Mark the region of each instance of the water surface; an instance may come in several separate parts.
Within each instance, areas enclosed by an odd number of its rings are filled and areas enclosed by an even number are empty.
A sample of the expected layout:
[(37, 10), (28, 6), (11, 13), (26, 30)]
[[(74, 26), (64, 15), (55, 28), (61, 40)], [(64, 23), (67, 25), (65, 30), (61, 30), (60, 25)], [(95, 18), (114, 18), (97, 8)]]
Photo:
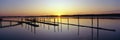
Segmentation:
[[(120, 29), (119, 31), (120, 27), (119, 28), (120, 24), (120, 19), (96, 19), (88, 18), (90, 19), (78, 18), (80, 19), (76, 18), (72, 18), (68, 17), (64, 18), (63, 17), (49, 18), (43, 18), (39, 17), (41, 18), (36, 18), (36, 20), (40, 22), (44, 22), (53, 24), (57, 24), (58, 26), (46, 24), (44, 23), (30, 22), (33, 24), (38, 25), (40, 26), (36, 27), (35, 26), (24, 23), (21, 24), (17, 22), (12, 22), (15, 20), (18, 21), (24, 21), (29, 22), (31, 21), (26, 21), (26, 19), (31, 19), (29, 18), (3, 18), (3, 20), (13, 20), (13, 21), (1, 21), (0, 32), (0, 40), (21, 40), (19, 39), (24, 40), (22, 39), (27, 40), (120, 40)], [(98, 28), (111, 29), (109, 30), (97, 29), (98, 26)], [(87, 27), (81, 27), (83, 26), (89, 26)], [(94, 28), (88, 28), (90, 27), (96, 27)]]

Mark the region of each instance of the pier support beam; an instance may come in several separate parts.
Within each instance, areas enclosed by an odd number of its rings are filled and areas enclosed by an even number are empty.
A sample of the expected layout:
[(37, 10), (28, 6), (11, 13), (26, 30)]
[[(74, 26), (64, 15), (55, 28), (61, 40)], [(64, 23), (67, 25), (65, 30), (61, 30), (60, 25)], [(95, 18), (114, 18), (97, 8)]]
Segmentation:
[[(99, 28), (99, 18), (97, 16), (97, 28)], [(97, 29), (97, 40), (99, 40), (99, 29)]]
[[(60, 21), (62, 23), (62, 18), (61, 16)], [(62, 24), (61, 25), (61, 33), (62, 31)]]
[(0, 18), (0, 27), (2, 27), (2, 20), (4, 20)]
[(79, 28), (80, 24), (79, 22), (80, 22), (79, 18), (80, 19), (78, 15), (78, 21), (77, 19), (78, 23), (78, 40), (80, 40), (80, 35), (79, 37), (80, 33), (79, 35), (80, 26)]
[[(91, 40), (94, 40), (93, 37), (94, 39), (93, 35), (94, 37), (93, 33), (93, 29), (92, 27), (91, 29)], [(93, 17), (92, 15), (91, 22), (91, 26), (93, 27), (94, 19), (93, 21)]]
[[(49, 16), (48, 19), (50, 21), (48, 21), (50, 24), (51, 20)], [(48, 24), (48, 30), (50, 30), (50, 26)]]
[[(54, 32), (56, 32), (56, 28), (55, 25), (54, 26)], [(54, 24), (55, 24), (56, 20), (54, 17)]]
[(12, 25), (12, 21), (11, 20), (9, 25)]
[(78, 18), (78, 37), (79, 35), (79, 24), (80, 26), (79, 19), (79, 15)]
[[(44, 16), (43, 20), (44, 22), (45, 23), (46, 20)], [(43, 23), (43, 28), (45, 28), (45, 24), (44, 25)]]
[(67, 19), (68, 25), (67, 27), (68, 29), (69, 32), (69, 16)]

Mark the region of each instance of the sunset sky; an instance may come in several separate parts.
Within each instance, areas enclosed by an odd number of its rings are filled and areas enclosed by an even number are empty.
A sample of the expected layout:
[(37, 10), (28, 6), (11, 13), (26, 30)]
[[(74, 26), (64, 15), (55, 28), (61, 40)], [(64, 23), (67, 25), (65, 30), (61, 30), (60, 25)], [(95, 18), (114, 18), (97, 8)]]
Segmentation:
[(111, 13), (113, 12), (120, 13), (120, 0), (0, 0), (0, 16), (17, 16), (15, 15), (20, 16), (18, 15), (23, 16), (24, 16), (28, 15), (26, 16), (31, 15), (29, 16), (33, 16), (37, 15), (35, 16), (44, 15), (66, 15), (81, 14), (94, 14), (107, 13)]

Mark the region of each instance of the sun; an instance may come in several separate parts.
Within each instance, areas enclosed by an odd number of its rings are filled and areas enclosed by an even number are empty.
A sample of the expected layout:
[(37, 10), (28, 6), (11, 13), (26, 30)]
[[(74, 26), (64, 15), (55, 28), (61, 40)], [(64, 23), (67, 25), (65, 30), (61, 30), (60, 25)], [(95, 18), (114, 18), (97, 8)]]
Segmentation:
[(57, 14), (57, 16), (61, 16), (61, 14)]
[(63, 1), (64, 2), (58, 1), (54, 1), (56, 0), (49, 2), (47, 5), (47, 10), (50, 11), (51, 14), (60, 16), (65, 14), (71, 9), (69, 8), (70, 6), (67, 2)]

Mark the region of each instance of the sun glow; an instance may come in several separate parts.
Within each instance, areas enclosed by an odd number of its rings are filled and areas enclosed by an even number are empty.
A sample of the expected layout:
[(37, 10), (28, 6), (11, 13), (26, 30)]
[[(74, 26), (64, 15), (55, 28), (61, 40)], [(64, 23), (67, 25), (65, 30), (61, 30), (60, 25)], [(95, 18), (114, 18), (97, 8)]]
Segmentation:
[(71, 4), (64, 1), (57, 1), (59, 0), (55, 1), (56, 0), (49, 2), (46, 8), (47, 8), (49, 12), (50, 10), (52, 14), (60, 16), (66, 14), (71, 8), (70, 9), (71, 5), (68, 4)]
[(61, 16), (61, 14), (56, 14), (59, 16)]

